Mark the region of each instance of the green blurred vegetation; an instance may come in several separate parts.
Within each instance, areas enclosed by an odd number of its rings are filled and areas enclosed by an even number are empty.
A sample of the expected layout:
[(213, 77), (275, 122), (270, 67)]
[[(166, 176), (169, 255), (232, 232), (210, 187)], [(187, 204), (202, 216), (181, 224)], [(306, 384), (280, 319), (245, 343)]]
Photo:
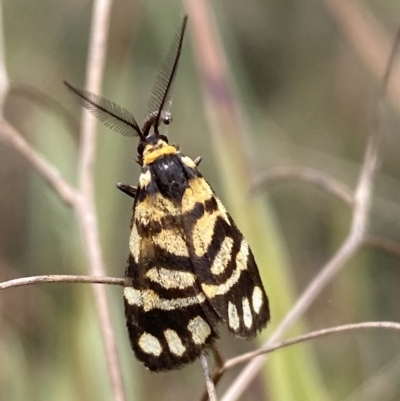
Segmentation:
[[(301, 165), (323, 170), (353, 187), (365, 146), (371, 100), (377, 81), (343, 35), (321, 1), (270, 0), (226, 0), (212, 3), (235, 85), (238, 104), (246, 123), (251, 159), (256, 172), (278, 165)], [(276, 325), (296, 297), (335, 251), (349, 229), (350, 210), (333, 197), (300, 182), (284, 183), (270, 187), (267, 198), (249, 199), (246, 210), (247, 187), (241, 188), (242, 177), (228, 173), (230, 163), (234, 172), (242, 165), (235, 152), (211, 140), (202, 102), (201, 90), (189, 33), (186, 41), (176, 84), (173, 108), (174, 123), (168, 130), (172, 142), (179, 143), (183, 152), (191, 157), (204, 156), (200, 169), (226, 204), (263, 262), (259, 265), (272, 306), (272, 325)], [(24, 287), (0, 293), (0, 399), (9, 401), (32, 400), (111, 400), (111, 395), (91, 288), (86, 285), (57, 284)], [(365, 398), (359, 392), (380, 374), (385, 385), (378, 399), (388, 401), (400, 399), (400, 388), (393, 372), (400, 369), (400, 341), (397, 335), (382, 331), (346, 333), (273, 354), (265, 372), (242, 398), (273, 401), (304, 400), (376, 400), (372, 389)], [(76, 217), (20, 156), (0, 142), (0, 280), (39, 274), (87, 274), (87, 269)], [(35, 87), (66, 107), (78, 121), (82, 111), (62, 85), (63, 78), (79, 87), (83, 86), (92, 3), (87, 1), (5, 0), (3, 6), (7, 68), (12, 84)], [(154, 0), (138, 2), (123, 0), (114, 2), (103, 95), (133, 111), (139, 121), (146, 116), (147, 99), (160, 63), (184, 11), (181, 1), (161, 2)], [(399, 260), (377, 249), (365, 249), (350, 262), (315, 301), (296, 332), (367, 320), (400, 320)], [(132, 201), (115, 189), (115, 182), (136, 183), (139, 171), (135, 162), (136, 142), (116, 135), (99, 124), (96, 170), (96, 197), (101, 239), (108, 275), (122, 276), (125, 265)], [(68, 181), (75, 184), (79, 137), (60, 116), (11, 90), (6, 106), (6, 117), (38, 151), (54, 163)], [(182, 370), (161, 375), (150, 374), (135, 360), (128, 343), (123, 316), (120, 287), (109, 290), (128, 400), (194, 400), (204, 387), (199, 363)], [(400, 194), (399, 123), (397, 112), (388, 105), (383, 118), (386, 138), (382, 153), (383, 164), (377, 185), (370, 232), (400, 241)], [(400, 5), (393, 0), (384, 2), (362, 1), (392, 37), (400, 20)], [(226, 358), (255, 348), (257, 344), (234, 339), (223, 333), (220, 345)], [(238, 368), (224, 377), (220, 388), (227, 388)], [(268, 237), (260, 239), (259, 232), (268, 233)], [(264, 332), (263, 339), (272, 331), (271, 327)]]

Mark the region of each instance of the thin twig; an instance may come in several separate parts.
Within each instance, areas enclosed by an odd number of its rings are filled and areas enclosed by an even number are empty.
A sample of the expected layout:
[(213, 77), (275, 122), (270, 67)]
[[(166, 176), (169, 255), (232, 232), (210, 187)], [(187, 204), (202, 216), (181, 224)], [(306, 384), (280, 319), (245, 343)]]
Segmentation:
[[(214, 355), (215, 362), (215, 366), (214, 371), (212, 375), (212, 381), (215, 387), (218, 383), (224, 371), (223, 368), (225, 364), (225, 361), (223, 356), (219, 350), (218, 347), (214, 346), (212, 350)], [(209, 399), (208, 390), (206, 386), (205, 392), (204, 390), (202, 397), (201, 395), (200, 401), (206, 401)]]
[(227, 360), (222, 370), (225, 371), (254, 358), (260, 355), (270, 353), (279, 349), (311, 340), (317, 338), (349, 331), (374, 328), (395, 330), (400, 331), (400, 323), (394, 322), (384, 321), (382, 322), (367, 322), (343, 325), (310, 332), (304, 335), (297, 336), (279, 343), (263, 347), (261, 349), (243, 354), (237, 357)]
[[(105, 276), (105, 269), (101, 251), (95, 207), (93, 170), (95, 161), (96, 139), (96, 123), (93, 117), (87, 112), (83, 112), (80, 138), (81, 138), (79, 174), (79, 188), (82, 195), (77, 210), (85, 244), (89, 265), (90, 274), (94, 276)], [(86, 89), (93, 93), (100, 93), (101, 83), (105, 64), (110, 15), (112, 0), (97, 0), (94, 2), (89, 43), (88, 61), (86, 71)], [(115, 334), (112, 323), (106, 288), (93, 285), (97, 312), (99, 317), (102, 339), (105, 351), (105, 355), (115, 401), (122, 401), (126, 400), (121, 369), (118, 355)]]
[(208, 394), (208, 397), (209, 401), (217, 401), (216, 391), (215, 388), (214, 383), (211, 377), (209, 368), (208, 363), (207, 357), (205, 353), (206, 352), (202, 352), (200, 356), (200, 358), (206, 383), (207, 390)]
[[(360, 248), (365, 238), (369, 220), (369, 214), (372, 200), (374, 179), (379, 167), (379, 152), (382, 135), (379, 123), (379, 113), (381, 104), (386, 91), (389, 80), (394, 58), (392, 54), (396, 52), (400, 39), (400, 35), (397, 35), (392, 47), (392, 51), (387, 64), (381, 90), (378, 95), (376, 108), (373, 113), (378, 113), (371, 126), (363, 163), (355, 192), (352, 220), (350, 231), (342, 245), (329, 262), (325, 265), (300, 296), (292, 308), (278, 325), (263, 347), (268, 347), (281, 338), (284, 333), (300, 318), (323, 289), (337, 273)], [(253, 379), (261, 367), (264, 361), (264, 357), (260, 356), (251, 361), (232, 384), (221, 401), (232, 401), (237, 400)]]
[(400, 243), (396, 242), (392, 240), (375, 236), (367, 236), (364, 241), (364, 245), (384, 250), (386, 252), (395, 256), (400, 259)]
[(283, 181), (289, 181), (298, 180), (312, 184), (317, 186), (334, 195), (341, 200), (350, 205), (353, 205), (353, 195), (351, 189), (341, 182), (321, 171), (303, 166), (280, 166), (272, 168), (267, 171), (256, 176), (254, 180), (252, 191), (253, 192), (261, 190), (264, 186), (279, 183)]
[(0, 290), (3, 290), (11, 288), (16, 287), (34, 284), (49, 283), (83, 283), (104, 284), (124, 286), (124, 279), (121, 278), (107, 277), (83, 276), (79, 275), (43, 275), (39, 276), (24, 277), (3, 282), (0, 282)]
[(11, 146), (28, 161), (35, 171), (42, 176), (42, 177), (49, 186), (54, 189), (61, 199), (63, 201), (70, 206), (75, 206), (78, 199), (78, 194), (74, 187), (67, 182), (62, 176), (58, 169), (32, 148), (20, 133), (6, 120), (0, 120), (0, 139)]

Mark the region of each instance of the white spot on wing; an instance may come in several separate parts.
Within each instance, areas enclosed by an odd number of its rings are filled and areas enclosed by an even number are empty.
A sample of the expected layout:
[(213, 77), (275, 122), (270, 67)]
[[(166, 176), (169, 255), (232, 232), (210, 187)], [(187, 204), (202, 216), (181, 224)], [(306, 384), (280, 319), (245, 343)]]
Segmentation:
[(253, 319), (248, 298), (243, 298), (242, 303), (243, 313), (243, 317), (244, 325), (249, 329), (251, 328)]
[(131, 231), (129, 241), (129, 248), (132, 255), (136, 263), (139, 263), (140, 249), (140, 238), (137, 229), (136, 225), (134, 224)]
[(191, 332), (193, 341), (196, 344), (200, 344), (198, 345), (204, 344), (207, 338), (211, 333), (211, 329), (207, 322), (203, 321), (205, 320), (199, 316), (197, 316), (189, 321), (187, 328)]
[(230, 327), (235, 331), (239, 328), (240, 324), (238, 313), (237, 309), (235, 305), (229, 301), (228, 306), (228, 322)]
[(178, 356), (182, 356), (186, 350), (186, 347), (183, 345), (181, 340), (179, 336), (176, 331), (169, 329), (168, 329), (164, 331), (164, 335), (167, 341), (167, 342), (170, 352)]
[(220, 248), (216, 256), (212, 265), (211, 270), (212, 274), (217, 275), (221, 274), (226, 268), (228, 264), (231, 259), (231, 253), (233, 245), (233, 239), (229, 237), (226, 237), (222, 243)]
[(152, 354), (153, 355), (158, 356), (162, 353), (162, 348), (160, 343), (158, 339), (152, 335), (146, 332), (140, 336), (138, 343), (142, 351), (148, 354)]
[(164, 268), (150, 268), (146, 274), (147, 277), (152, 281), (157, 283), (161, 285), (167, 289), (184, 289), (190, 287), (195, 283), (196, 277), (193, 273), (173, 270), (168, 269)]
[(257, 286), (255, 286), (253, 291), (252, 298), (252, 302), (254, 311), (255, 311), (258, 315), (260, 311), (263, 303), (263, 294), (261, 289)]
[(132, 287), (125, 287), (124, 290), (124, 297), (128, 304), (137, 306), (141, 306), (143, 305), (143, 301), (141, 293), (141, 291), (136, 289)]

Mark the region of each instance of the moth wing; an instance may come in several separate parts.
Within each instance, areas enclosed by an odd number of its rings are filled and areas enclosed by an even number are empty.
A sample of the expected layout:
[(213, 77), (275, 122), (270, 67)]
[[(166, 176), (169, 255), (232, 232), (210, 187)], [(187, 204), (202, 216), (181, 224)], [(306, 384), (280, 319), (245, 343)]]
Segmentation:
[(208, 304), (200, 288), (191, 263), (181, 223), (180, 208), (159, 193), (150, 196), (144, 189), (139, 187), (136, 199), (129, 245), (130, 253), (125, 275), (126, 279), (124, 294), (125, 312), (130, 342), (137, 357), (149, 370), (158, 371), (176, 369), (195, 360), (204, 348), (211, 346), (218, 336), (209, 320), (213, 310), (207, 314), (205, 311)]
[(200, 283), (203, 292), (217, 314), (227, 325), (230, 332), (243, 337), (252, 337), (268, 323), (270, 317), (268, 299), (262, 284), (258, 269), (249, 245), (220, 201), (216, 196), (207, 182), (199, 174), (197, 177), (191, 179), (182, 199), (182, 220), (189, 252), (194, 271)]

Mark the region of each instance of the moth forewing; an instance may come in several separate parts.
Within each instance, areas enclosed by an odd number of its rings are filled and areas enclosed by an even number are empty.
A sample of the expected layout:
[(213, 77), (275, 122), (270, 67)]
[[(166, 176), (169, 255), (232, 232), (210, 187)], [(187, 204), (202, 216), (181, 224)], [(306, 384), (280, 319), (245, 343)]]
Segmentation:
[(224, 323), (234, 335), (248, 338), (253, 336), (266, 325), (269, 319), (269, 305), (251, 249), (225, 208), (197, 168), (202, 158), (192, 159), (180, 153), (177, 147), (169, 144), (167, 138), (159, 133), (159, 122), (171, 123), (171, 115), (166, 110), (171, 94), (181, 53), (187, 18), (185, 17), (175, 37), (167, 58), (158, 77), (149, 102), (149, 113), (141, 129), (129, 112), (107, 100), (67, 85), (83, 105), (105, 124), (126, 135), (139, 137), (138, 158), (141, 170), (137, 187), (119, 183), (116, 187), (134, 199), (133, 212), (129, 242), (129, 254), (125, 275), (124, 301), (127, 326), (131, 345), (137, 357), (145, 366), (154, 371), (162, 371), (179, 368), (195, 360), (204, 349), (212, 348), (218, 336), (218, 325)]

